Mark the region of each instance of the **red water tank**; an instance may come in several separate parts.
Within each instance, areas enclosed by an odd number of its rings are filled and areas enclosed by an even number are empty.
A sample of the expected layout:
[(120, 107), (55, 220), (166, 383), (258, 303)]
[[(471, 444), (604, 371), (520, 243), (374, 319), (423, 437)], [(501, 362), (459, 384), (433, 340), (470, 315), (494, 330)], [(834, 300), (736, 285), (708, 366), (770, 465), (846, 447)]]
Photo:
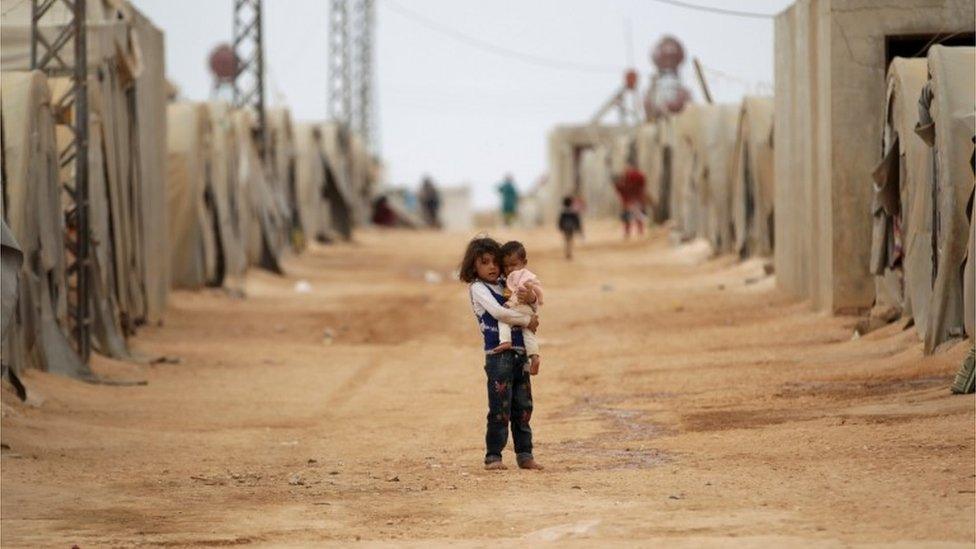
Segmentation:
[(221, 82), (228, 82), (233, 81), (239, 71), (239, 61), (232, 47), (228, 43), (223, 43), (216, 46), (211, 52), (208, 59), (209, 68), (216, 79)]
[(666, 35), (657, 43), (651, 53), (651, 59), (653, 63), (659, 71), (676, 71), (679, 66), (683, 63), (685, 56), (684, 50), (682, 45), (674, 36)]
[(632, 90), (636, 88), (638, 79), (638, 75), (636, 71), (632, 69), (630, 69), (625, 72), (625, 84), (626, 88)]

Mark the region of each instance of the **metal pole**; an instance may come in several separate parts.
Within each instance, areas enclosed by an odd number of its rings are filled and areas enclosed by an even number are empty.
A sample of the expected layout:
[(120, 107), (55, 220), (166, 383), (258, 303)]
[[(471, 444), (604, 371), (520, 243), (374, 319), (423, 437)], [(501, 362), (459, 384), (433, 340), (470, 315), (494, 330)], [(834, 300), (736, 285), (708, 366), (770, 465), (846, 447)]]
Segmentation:
[(238, 107), (249, 107), (254, 109), (257, 120), (257, 145), (261, 158), (265, 161), (268, 153), (265, 99), (262, 0), (234, 0), (233, 29), (233, 49), (239, 64), (234, 80), (234, 104)]
[(328, 116), (348, 129), (352, 122), (351, 63), (349, 47), (349, 20), (346, 0), (331, 0), (329, 11), (329, 23), (328, 76), (329, 80), (328, 93)]
[[(68, 76), (73, 86), (63, 96), (55, 101), (56, 109), (63, 110), (71, 109), (74, 117), (68, 144), (58, 155), (61, 168), (72, 167), (62, 185), (67, 196), (65, 245), (68, 252), (67, 266), (69, 322), (77, 353), (83, 362), (87, 362), (91, 352), (91, 278), (88, 159), (89, 140), (87, 79), (86, 0), (60, 0), (68, 10), (71, 20), (64, 24), (60, 17), (53, 17), (52, 25), (62, 25), (52, 41), (40, 33), (41, 23), (59, 0), (31, 0), (30, 64), (32, 69), (43, 71), (51, 76)], [(69, 47), (73, 47), (73, 63), (66, 63), (64, 55)]]
[(86, 0), (74, 0), (75, 50), (74, 76), (75, 94), (75, 132), (76, 146), (75, 169), (75, 191), (77, 234), (77, 284), (79, 291), (76, 313), (76, 321), (77, 339), (82, 360), (87, 362), (91, 352), (90, 321), (89, 317), (90, 303), (89, 295), (91, 266), (90, 262), (88, 154), (89, 143), (88, 126), (87, 62), (86, 17)]
[(707, 103), (712, 104), (713, 100), (709, 89), (707, 85), (701, 65), (697, 57), (693, 58), (693, 62), (698, 80), (703, 92), (704, 97)]

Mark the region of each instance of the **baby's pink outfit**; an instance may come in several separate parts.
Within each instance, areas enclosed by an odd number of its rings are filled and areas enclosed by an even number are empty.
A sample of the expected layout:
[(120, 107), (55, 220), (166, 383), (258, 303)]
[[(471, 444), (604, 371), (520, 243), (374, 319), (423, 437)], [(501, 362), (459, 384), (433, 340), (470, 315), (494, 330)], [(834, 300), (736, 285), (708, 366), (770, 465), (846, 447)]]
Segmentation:
[[(543, 304), (543, 291), (537, 276), (526, 268), (511, 271), (506, 278), (506, 285), (512, 294), (506, 304), (508, 308), (530, 315), (536, 314), (538, 307)], [(527, 355), (531, 356), (540, 354), (537, 339), (531, 330), (523, 329), (523, 338)], [(511, 343), (511, 326), (499, 321), (499, 338), (502, 343)], [(536, 300), (534, 304), (525, 304), (520, 302), (518, 298), (518, 290), (527, 289), (534, 293)]]

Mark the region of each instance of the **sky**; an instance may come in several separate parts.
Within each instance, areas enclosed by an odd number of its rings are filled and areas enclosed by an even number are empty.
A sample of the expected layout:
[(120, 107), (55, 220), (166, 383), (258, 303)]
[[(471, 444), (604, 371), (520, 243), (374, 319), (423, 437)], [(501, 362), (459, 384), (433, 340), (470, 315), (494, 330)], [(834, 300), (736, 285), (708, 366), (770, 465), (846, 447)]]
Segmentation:
[[(687, 58), (700, 58), (713, 96), (717, 102), (736, 102), (745, 94), (771, 93), (773, 78), (773, 21), (708, 13), (650, 0), (376, 0), (375, 81), (380, 153), (385, 162), (389, 184), (416, 186), (425, 173), (442, 185), (471, 184), (476, 208), (490, 208), (498, 203), (495, 187), (504, 174), (512, 173), (520, 189), (527, 190), (547, 169), (547, 134), (556, 125), (586, 122), (620, 85), (627, 66), (639, 71), (641, 86), (646, 86), (652, 69), (648, 53), (661, 36), (671, 33), (684, 43)], [(288, 105), (296, 121), (318, 121), (326, 119), (327, 45), (327, 2), (323, 0), (263, 0), (267, 97), (271, 105)], [(133, 0), (135, 5), (166, 33), (166, 74), (186, 99), (203, 100), (210, 98), (212, 83), (205, 59), (213, 47), (232, 38), (232, 0)], [(698, 5), (774, 14), (789, 6), (791, 0), (686, 0)], [(684, 82), (696, 98), (701, 96), (690, 62), (681, 69)]]

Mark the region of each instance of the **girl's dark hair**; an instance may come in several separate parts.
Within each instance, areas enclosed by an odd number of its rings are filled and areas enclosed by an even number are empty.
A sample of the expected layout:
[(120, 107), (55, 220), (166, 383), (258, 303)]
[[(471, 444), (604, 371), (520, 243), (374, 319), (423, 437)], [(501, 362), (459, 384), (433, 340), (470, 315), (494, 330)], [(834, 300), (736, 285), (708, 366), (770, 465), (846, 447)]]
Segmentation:
[(516, 254), (523, 262), (527, 262), (527, 255), (523, 244), (517, 241), (509, 241), (501, 247), (499, 255), (502, 260), (510, 255)]
[(462, 282), (467, 283), (475, 282), (478, 278), (476, 267), (477, 260), (486, 253), (490, 253), (498, 258), (501, 248), (500, 243), (489, 237), (479, 237), (471, 240), (466, 249), (463, 258), (459, 267), (459, 278)]

